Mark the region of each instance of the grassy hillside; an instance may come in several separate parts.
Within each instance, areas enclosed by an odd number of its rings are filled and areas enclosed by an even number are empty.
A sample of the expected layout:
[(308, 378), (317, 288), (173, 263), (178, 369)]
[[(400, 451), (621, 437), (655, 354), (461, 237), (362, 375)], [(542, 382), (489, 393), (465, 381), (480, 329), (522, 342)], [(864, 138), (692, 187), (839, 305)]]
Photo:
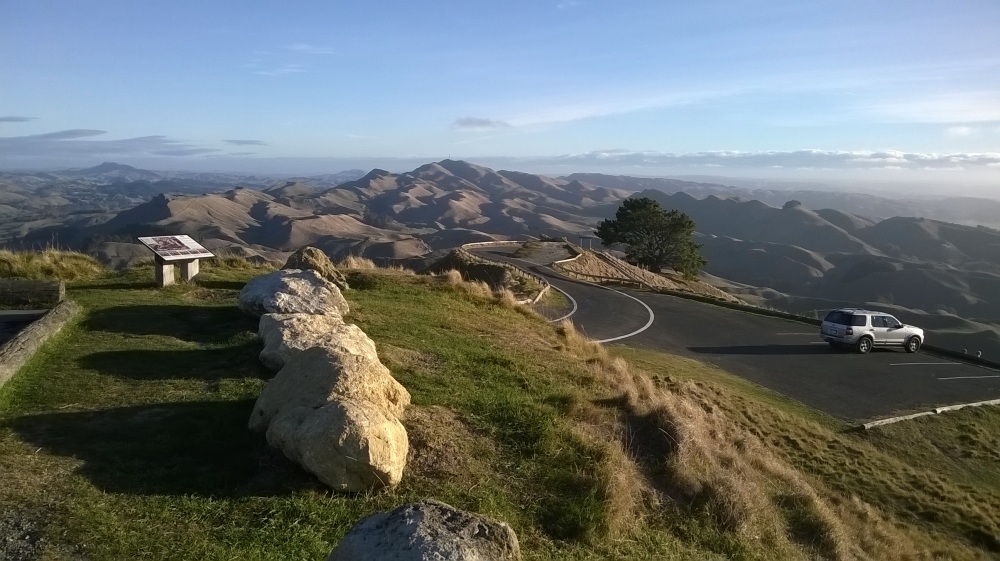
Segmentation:
[(257, 364), (256, 322), (236, 311), (235, 297), (245, 280), (263, 271), (235, 260), (205, 265), (197, 283), (156, 289), (150, 265), (70, 283), (67, 291), (86, 311), (45, 347), (0, 394), (0, 532), (32, 527), (24, 549), (44, 559), (322, 559), (359, 517), (427, 496), (506, 520), (519, 534), (525, 559), (988, 559), (1000, 554), (1000, 480), (995, 469), (1000, 441), (1000, 411), (984, 407), (865, 434), (708, 365), (681, 358), (622, 347), (604, 348), (584, 340), (567, 325), (555, 326), (450, 275), (425, 277), (365, 268), (350, 273), (350, 317), (377, 342), (381, 358), (414, 397), (406, 418), (412, 453), (402, 485), (391, 492), (356, 496), (333, 494), (245, 428), (254, 400), (270, 375)]

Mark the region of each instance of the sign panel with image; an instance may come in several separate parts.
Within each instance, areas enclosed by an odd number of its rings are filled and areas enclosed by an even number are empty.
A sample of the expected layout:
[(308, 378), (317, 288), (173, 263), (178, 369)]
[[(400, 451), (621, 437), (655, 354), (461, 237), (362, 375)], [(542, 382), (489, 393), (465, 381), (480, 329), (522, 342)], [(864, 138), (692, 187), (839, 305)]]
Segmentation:
[(164, 261), (181, 261), (215, 257), (212, 253), (190, 237), (185, 235), (163, 236), (140, 237), (139, 241), (149, 248), (160, 258)]

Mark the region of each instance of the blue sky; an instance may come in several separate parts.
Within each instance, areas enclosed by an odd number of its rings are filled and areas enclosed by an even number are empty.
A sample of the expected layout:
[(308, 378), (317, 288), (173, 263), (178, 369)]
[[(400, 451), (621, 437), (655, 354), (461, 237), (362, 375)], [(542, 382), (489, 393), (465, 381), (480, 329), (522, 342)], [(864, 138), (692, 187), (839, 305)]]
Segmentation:
[(814, 2), (630, 0), (323, 2), (9, 0), (0, 5), (0, 168), (87, 166), (110, 160), (155, 169), (232, 170), (284, 173), (312, 173), (378, 165), (396, 171), (448, 156), (523, 171), (770, 176), (781, 178), (916, 180), (1000, 188), (1000, 2), (906, 0)]

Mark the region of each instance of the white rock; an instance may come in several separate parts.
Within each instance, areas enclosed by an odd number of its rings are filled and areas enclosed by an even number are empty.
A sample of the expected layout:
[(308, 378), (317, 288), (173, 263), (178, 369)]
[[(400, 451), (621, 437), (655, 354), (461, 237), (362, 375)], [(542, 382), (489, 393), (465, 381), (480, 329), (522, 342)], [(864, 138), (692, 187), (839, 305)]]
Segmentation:
[(406, 389), (393, 378), (390, 371), (380, 363), (374, 354), (338, 353), (336, 348), (312, 347), (295, 353), (262, 391), (256, 402), (248, 426), (253, 430), (264, 430), (274, 418), (297, 407), (316, 409), (330, 402), (346, 398), (364, 402), (392, 416), (400, 417), (410, 403), (410, 396)]
[(271, 370), (280, 370), (292, 354), (313, 347), (321, 347), (333, 349), (339, 354), (358, 354), (377, 358), (375, 343), (357, 326), (345, 324), (341, 316), (330, 314), (321, 315), (307, 314), (266, 314), (260, 317), (258, 334), (264, 343), (264, 348), (259, 356), (262, 363)]
[(358, 522), (327, 557), (325, 561), (366, 561), (378, 559), (391, 559), (395, 561), (428, 561), (432, 560), (479, 561), (511, 561), (520, 559), (519, 544), (515, 533), (507, 524), (473, 513), (463, 511), (434, 500), (427, 500), (402, 506), (392, 511), (377, 513)]
[(240, 309), (249, 314), (259, 316), (268, 313), (294, 313), (343, 315), (349, 311), (348, 303), (336, 286), (323, 278), (320, 274), (313, 270), (286, 269), (255, 277), (246, 284), (239, 295), (238, 302)]
[(267, 430), (267, 441), (334, 490), (350, 492), (361, 492), (395, 486), (400, 482), (408, 453), (408, 440), (405, 428), (395, 417), (370, 404), (344, 398), (314, 410), (301, 407), (289, 410), (274, 419)]

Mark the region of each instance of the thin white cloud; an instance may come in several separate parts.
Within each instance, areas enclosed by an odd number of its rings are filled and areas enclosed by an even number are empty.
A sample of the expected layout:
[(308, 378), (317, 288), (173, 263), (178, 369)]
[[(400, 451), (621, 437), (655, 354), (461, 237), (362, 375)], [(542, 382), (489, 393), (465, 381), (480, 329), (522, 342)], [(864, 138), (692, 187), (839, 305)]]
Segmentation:
[(25, 122), (37, 119), (33, 117), (13, 116), (4, 116), (0, 118), (0, 123), (7, 122)]
[(669, 93), (648, 93), (632, 91), (593, 92), (589, 96), (566, 99), (565, 95), (558, 98), (535, 100), (532, 108), (508, 111), (513, 115), (503, 121), (514, 127), (528, 127), (571, 122), (594, 118), (631, 113), (644, 110), (692, 105), (739, 94), (748, 91), (743, 88), (720, 88), (718, 89), (694, 89), (683, 91), (674, 90)]
[(977, 131), (974, 128), (966, 126), (953, 126), (955, 127), (950, 127), (945, 130), (945, 135), (952, 138), (956, 138), (967, 137), (972, 135)]
[(463, 117), (455, 120), (452, 126), (455, 129), (465, 131), (491, 131), (510, 127), (510, 125), (504, 121), (473, 117)]
[(1000, 91), (984, 91), (943, 94), (914, 99), (907, 99), (872, 105), (869, 109), (879, 118), (893, 122), (926, 123), (971, 123), (1000, 121)]
[(333, 48), (303, 43), (296, 43), (286, 47), (287, 50), (302, 54), (313, 55), (324, 55), (335, 54), (336, 52)]
[(0, 154), (6, 157), (23, 159), (44, 158), (96, 158), (114, 156), (188, 156), (213, 153), (220, 150), (197, 146), (162, 136), (150, 136), (111, 140), (90, 140), (89, 138), (104, 135), (106, 131), (87, 129), (72, 129), (35, 135), (8, 137), (0, 137)]
[(259, 140), (241, 140), (238, 139), (234, 140), (224, 140), (222, 141), (233, 145), (240, 146), (264, 146), (268, 145), (264, 142)]
[(773, 167), (828, 170), (893, 168), (919, 170), (927, 169), (953, 171), (963, 169), (976, 169), (993, 168), (1000, 164), (1000, 153), (909, 153), (891, 150), (881, 151), (828, 151), (808, 150), (751, 152), (731, 151), (672, 153), (648, 151), (637, 152), (620, 150), (600, 151), (549, 158), (534, 159), (534, 163), (552, 163), (578, 165), (605, 165), (651, 167), (720, 166), (732, 168), (756, 168)]
[(254, 74), (266, 76), (278, 76), (301, 73), (306, 72), (308, 67), (306, 65), (295, 63), (288, 63), (278, 67), (269, 69), (262, 69), (254, 71)]

